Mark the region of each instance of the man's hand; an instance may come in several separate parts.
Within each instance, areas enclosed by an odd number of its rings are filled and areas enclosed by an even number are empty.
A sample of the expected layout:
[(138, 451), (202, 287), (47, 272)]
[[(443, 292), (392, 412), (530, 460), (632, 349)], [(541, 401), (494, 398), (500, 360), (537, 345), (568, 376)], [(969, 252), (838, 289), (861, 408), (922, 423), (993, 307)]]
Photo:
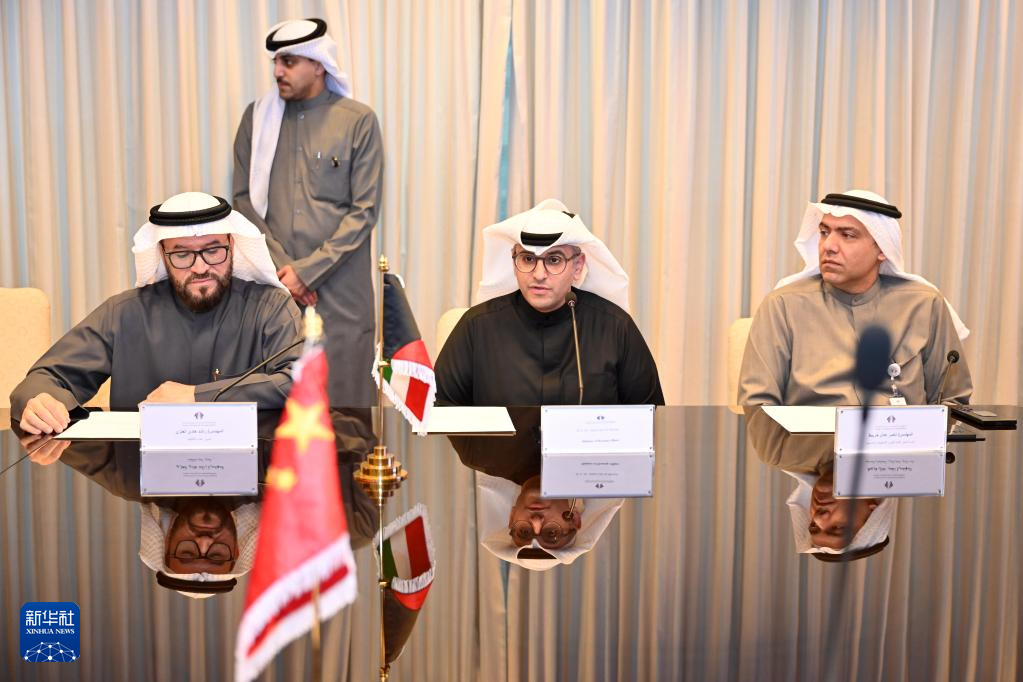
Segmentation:
[[(71, 443), (71, 441), (65, 440), (58, 440), (51, 438), (35, 450), (31, 450), (32, 445), (26, 446), (26, 449), (30, 449), (29, 460), (35, 463), (44, 466), (49, 465), (59, 460), (64, 451)], [(23, 438), (22, 443), (26, 444)]]
[(147, 395), (146, 402), (184, 403), (195, 402), (195, 386), (191, 385), (186, 385), (170, 381), (166, 381)]
[(315, 305), (318, 299), (318, 294), (314, 291), (309, 289), (289, 264), (284, 266), (277, 271), (277, 276), (289, 291), (297, 302), (302, 305)]
[(60, 433), (68, 427), (70, 420), (68, 409), (59, 401), (48, 393), (41, 393), (27, 402), (20, 419), (20, 426), (23, 431), (32, 434), (53, 434)]

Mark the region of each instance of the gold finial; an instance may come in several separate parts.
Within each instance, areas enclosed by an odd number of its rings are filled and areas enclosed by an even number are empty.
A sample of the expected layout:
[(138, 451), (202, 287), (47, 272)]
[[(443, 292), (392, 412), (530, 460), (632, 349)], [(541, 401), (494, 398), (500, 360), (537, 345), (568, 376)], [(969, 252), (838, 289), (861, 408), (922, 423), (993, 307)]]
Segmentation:
[(307, 341), (316, 341), (321, 339), (323, 335), (323, 325), (322, 318), (315, 312), (315, 307), (310, 305), (305, 308), (304, 318), (303, 323), (304, 335)]
[(388, 499), (393, 496), (408, 476), (408, 472), (402, 468), (402, 464), (388, 451), (386, 446), (376, 446), (374, 450), (354, 473), (354, 477), (369, 497), (377, 504), (378, 508), (382, 508)]
[(378, 260), (378, 267), (379, 271), (384, 273), (389, 272), (389, 261), (386, 255), (381, 254)]

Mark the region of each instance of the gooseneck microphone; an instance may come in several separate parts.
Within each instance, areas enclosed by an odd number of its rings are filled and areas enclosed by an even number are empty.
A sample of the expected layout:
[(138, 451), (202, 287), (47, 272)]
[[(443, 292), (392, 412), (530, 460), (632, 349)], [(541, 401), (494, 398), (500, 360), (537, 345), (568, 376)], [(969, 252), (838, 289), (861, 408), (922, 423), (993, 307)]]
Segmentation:
[(947, 378), (953, 365), (959, 361), (960, 357), (959, 353), (955, 350), (950, 350), (946, 356), (947, 364), (943, 371), (936, 403), (938, 405), (942, 405), (943, 394)]
[(274, 354), (262, 362), (253, 367), (244, 373), (231, 383), (216, 393), (211, 402), (216, 402), (224, 393), (232, 389), (249, 376), (255, 372), (306, 341), (304, 337)]
[(578, 404), (583, 404), (584, 387), (581, 369), (581, 363), (577, 324), (575, 312), (575, 308), (577, 301), (577, 296), (575, 292), (569, 291), (565, 297), (565, 301), (569, 307), (571, 313), (572, 321), (574, 344), (577, 373), (578, 383)]
[(891, 348), (891, 340), (886, 330), (879, 326), (871, 326), (866, 329), (861, 336), (856, 356), (855, 379), (857, 387), (867, 392), (868, 398), (864, 403), (869, 404), (869, 396), (882, 385), (887, 374), (887, 368), (890, 362)]

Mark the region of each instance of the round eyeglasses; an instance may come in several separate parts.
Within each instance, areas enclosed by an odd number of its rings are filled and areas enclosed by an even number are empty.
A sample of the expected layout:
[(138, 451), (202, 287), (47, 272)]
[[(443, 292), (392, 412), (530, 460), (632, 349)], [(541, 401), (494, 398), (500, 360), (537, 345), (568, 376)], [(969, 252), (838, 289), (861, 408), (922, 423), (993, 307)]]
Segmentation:
[[(538, 538), (542, 547), (555, 548), (563, 544), (565, 539), (575, 534), (577, 530), (573, 524), (566, 528), (556, 520), (550, 521), (542, 526), (539, 533), (535, 532), (532, 524), (525, 520), (518, 520), (511, 524), (508, 532), (516, 545), (521, 547), (530, 543), (534, 538)], [(574, 519), (576, 500), (573, 499), (570, 509), (561, 514), (561, 518), (570, 525)]]
[(554, 253), (546, 255), (541, 258), (532, 253), (526, 251), (513, 255), (513, 260), (518, 271), (525, 273), (530, 273), (534, 271), (538, 262), (542, 260), (547, 273), (553, 275), (561, 274), (566, 269), (568, 262), (575, 258), (578, 254), (568, 256), (558, 253)]
[(216, 542), (212, 543), (206, 552), (202, 553), (197, 543), (192, 540), (182, 540), (176, 546), (173, 554), (174, 558), (185, 561), (193, 561), (201, 558), (213, 563), (223, 564), (233, 560), (232, 552), (226, 543)]
[(188, 269), (193, 266), (198, 256), (201, 256), (205, 263), (212, 266), (224, 263), (227, 259), (230, 252), (230, 245), (220, 245), (198, 250), (177, 250), (165, 253), (171, 265), (178, 269)]

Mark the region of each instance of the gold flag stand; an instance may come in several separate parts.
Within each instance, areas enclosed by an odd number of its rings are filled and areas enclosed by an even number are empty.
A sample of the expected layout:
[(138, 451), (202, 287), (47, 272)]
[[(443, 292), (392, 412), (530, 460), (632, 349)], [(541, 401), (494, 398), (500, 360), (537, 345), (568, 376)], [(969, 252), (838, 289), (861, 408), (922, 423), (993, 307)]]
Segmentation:
[(378, 583), (380, 599), (380, 657), (379, 682), (387, 682), (390, 670), (386, 660), (384, 621), (384, 601), (388, 584), (383, 574), (383, 508), (408, 477), (408, 473), (393, 453), (389, 453), (384, 439), (384, 395), (383, 391), (384, 371), (390, 364), (383, 356), (384, 300), (384, 275), (390, 270), (387, 256), (381, 255), (378, 262), (380, 277), (379, 293), (380, 297), (377, 325), (377, 344), (375, 364), (380, 383), (378, 387), (377, 438), (379, 444), (354, 473), (355, 480), (377, 506), (379, 526), (378, 563)]

